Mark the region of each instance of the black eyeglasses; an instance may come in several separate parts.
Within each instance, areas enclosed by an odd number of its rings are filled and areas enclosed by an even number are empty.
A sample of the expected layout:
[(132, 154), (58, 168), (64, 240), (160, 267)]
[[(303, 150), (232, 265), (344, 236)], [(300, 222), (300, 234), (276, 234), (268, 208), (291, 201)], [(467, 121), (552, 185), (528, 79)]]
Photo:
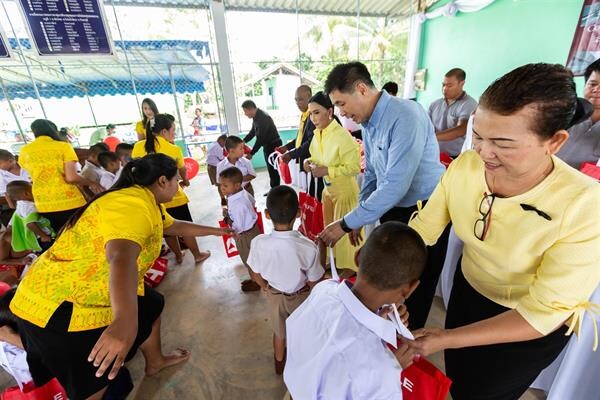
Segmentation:
[(475, 221), (474, 228), (474, 234), (479, 240), (484, 241), (490, 226), (492, 213), (492, 208), (494, 201), (496, 197), (494, 194), (490, 194), (484, 193), (484, 196), (480, 203), (479, 208), (479, 212), (482, 217)]

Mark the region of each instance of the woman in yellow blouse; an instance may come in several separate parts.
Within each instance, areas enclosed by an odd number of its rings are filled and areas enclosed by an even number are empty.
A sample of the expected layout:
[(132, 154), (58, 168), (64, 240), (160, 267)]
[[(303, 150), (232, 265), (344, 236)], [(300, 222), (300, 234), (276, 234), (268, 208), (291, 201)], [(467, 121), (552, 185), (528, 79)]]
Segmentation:
[[(181, 148), (173, 144), (175, 136), (175, 127), (174, 117), (168, 114), (156, 114), (147, 132), (147, 139), (137, 142), (134, 146), (132, 153), (132, 158), (141, 157), (147, 154), (160, 153), (167, 155), (175, 160), (179, 169), (180, 187), (178, 191), (171, 201), (165, 204), (167, 210), (174, 218), (187, 221), (192, 222), (192, 217), (188, 206), (189, 200), (181, 187), (189, 187), (189, 182)], [(195, 237), (183, 237), (183, 241), (193, 254), (196, 263), (200, 263), (207, 259), (210, 255), (209, 251), (204, 252), (199, 250)], [(178, 264), (183, 261), (183, 254), (180, 247), (178, 238), (174, 236), (167, 236), (166, 240), (169, 247), (174, 253)]]
[(38, 119), (31, 124), (31, 129), (36, 139), (22, 148), (19, 157), (19, 164), (31, 175), (33, 187), (33, 193), (35, 205), (39, 213), (50, 221), (54, 230), (58, 232), (73, 213), (87, 203), (77, 185), (88, 188), (96, 194), (104, 190), (99, 184), (82, 177), (77, 172), (78, 158), (72, 146), (68, 143), (60, 140), (57, 129), (55, 124), (48, 120)]
[(143, 119), (137, 122), (135, 128), (139, 141), (146, 139), (146, 132), (149, 122), (153, 120), (155, 116), (159, 114), (159, 112), (155, 103), (152, 99), (148, 98), (144, 98), (142, 102), (142, 111)]
[(554, 156), (568, 138), (568, 128), (589, 116), (592, 107), (584, 99), (578, 99), (571, 72), (559, 65), (530, 64), (515, 69), (492, 84), (483, 94), (474, 117), (473, 140), (475, 151), (466, 152), (453, 162), (425, 206), (410, 223), (429, 245), (433, 244), (450, 221), (464, 244), (462, 259), (457, 267), (446, 317), (446, 329), (427, 328), (416, 332), (417, 341), (412, 344), (418, 353), (426, 355), (445, 349), (446, 374), (452, 379), (451, 394), (454, 399), (517, 399), (524, 393), (540, 372), (558, 356), (568, 341), (569, 326), (576, 329), (589, 305), (588, 300), (600, 281), (600, 220), (598, 212), (600, 201), (600, 185)]
[(9, 307), (18, 318), (19, 330), (23, 339), (32, 376), (37, 385), (42, 385), (53, 377), (58, 378), (71, 399), (101, 399), (120, 367), (140, 349), (146, 359), (146, 375), (154, 375), (164, 368), (187, 360), (190, 352), (180, 349), (166, 356), (162, 352), (160, 338), (160, 316), (164, 303), (162, 295), (143, 284), (143, 277), (159, 254), (163, 234), (192, 236), (223, 235), (231, 230), (201, 226), (172, 218), (161, 204), (170, 201), (178, 190), (177, 165), (173, 159), (162, 154), (154, 154), (132, 161), (125, 166), (119, 179), (111, 189), (97, 197), (74, 214), (53, 246), (35, 261), (19, 286)]
[[(304, 169), (317, 178), (324, 178), (325, 188), (322, 194), (324, 225), (340, 219), (347, 213), (357, 206), (359, 190), (356, 177), (361, 172), (359, 145), (349, 133), (338, 123), (333, 114), (334, 108), (329, 98), (322, 92), (318, 92), (309, 101), (308, 109), (310, 113), (310, 117), (316, 128), (309, 149), (311, 157), (304, 161)], [(356, 271), (355, 254), (358, 247), (352, 246), (348, 236), (344, 236), (333, 248), (337, 268)], [(326, 252), (322, 252), (323, 257)]]

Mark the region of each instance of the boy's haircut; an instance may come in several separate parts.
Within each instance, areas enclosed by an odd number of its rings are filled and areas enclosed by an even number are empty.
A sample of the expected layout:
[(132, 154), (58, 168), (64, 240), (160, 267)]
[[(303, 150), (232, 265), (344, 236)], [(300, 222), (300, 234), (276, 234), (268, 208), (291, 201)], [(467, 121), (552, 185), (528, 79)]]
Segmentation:
[(419, 279), (424, 269), (427, 258), (427, 252), (425, 244), (417, 232), (404, 223), (392, 221), (381, 225), (373, 231), (361, 249), (359, 255), (359, 274), (371, 285), (380, 290), (389, 290), (396, 289), (405, 284), (409, 284)]
[(399, 88), (397, 83), (390, 81), (386, 83), (385, 83), (382, 89), (386, 91), (391, 95), (397, 95), (398, 91)]
[(0, 161), (7, 161), (15, 158), (15, 157), (12, 153), (7, 150), (3, 149), (0, 149)]
[(256, 109), (257, 107), (254, 101), (250, 100), (247, 100), (242, 103), (242, 108), (245, 109)]
[(90, 146), (89, 150), (90, 154), (100, 154), (100, 153), (109, 151), (109, 146), (102, 142)]
[(449, 77), (454, 77), (460, 82), (465, 81), (466, 77), (466, 73), (463, 69), (459, 68), (454, 68), (446, 72), (445, 77), (451, 78)]
[(241, 170), (236, 167), (230, 167), (220, 172), (219, 177), (222, 179), (226, 179), (232, 182), (233, 183), (239, 183), (241, 184), (243, 180), (243, 175), (241, 171)]
[(240, 137), (236, 136), (228, 136), (225, 142), (225, 149), (228, 151), (235, 148), (237, 146), (241, 143), (245, 143), (244, 142)]
[(9, 306), (13, 298), (17, 288), (12, 288), (5, 292), (0, 298), (0, 327), (5, 326), (9, 327), (16, 333), (18, 333), (17, 317), (13, 313), (10, 309)]
[(324, 87), (324, 92), (329, 95), (332, 91), (337, 90), (343, 93), (353, 93), (357, 84), (361, 82), (372, 88), (375, 87), (370, 74), (366, 66), (359, 62), (351, 62), (349, 63), (336, 65), (330, 72), (327, 77)]
[(21, 197), (27, 191), (31, 191), (32, 187), (31, 182), (20, 180), (16, 180), (18, 181), (13, 181), (7, 184), (6, 189), (6, 194), (11, 198), (16, 200)]
[(600, 73), (600, 59), (599, 59), (589, 64), (584, 73), (585, 81), (586, 82), (587, 82), (593, 72), (595, 72)]
[(284, 185), (280, 185), (273, 188), (269, 191), (266, 202), (266, 207), (269, 213), (271, 220), (276, 224), (288, 224), (295, 220), (299, 206), (299, 201), (295, 190), (288, 186)]
[(226, 140), (228, 136), (226, 135), (228, 134), (222, 134), (224, 135), (220, 135), (217, 139), (217, 143), (220, 140)]
[(116, 147), (116, 153), (119, 155), (125, 152), (127, 152), (132, 151), (134, 146), (132, 144), (126, 143), (119, 143)]
[(119, 160), (118, 155), (112, 152), (108, 151), (107, 152), (103, 152), (98, 155), (98, 161), (101, 166), (106, 169), (107, 168), (109, 163), (112, 162), (118, 162)]

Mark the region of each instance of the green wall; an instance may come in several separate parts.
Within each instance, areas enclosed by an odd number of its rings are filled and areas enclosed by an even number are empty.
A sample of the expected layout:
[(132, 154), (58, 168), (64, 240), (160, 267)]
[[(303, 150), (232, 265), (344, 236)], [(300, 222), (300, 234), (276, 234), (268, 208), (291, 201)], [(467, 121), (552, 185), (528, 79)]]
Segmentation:
[[(419, 68), (427, 68), (426, 90), (418, 93), (418, 101), (426, 107), (434, 100), (441, 97), (441, 84), (444, 74), (453, 67), (463, 68), (467, 74), (465, 89), (476, 100), (492, 81), (518, 66), (533, 62), (565, 63), (584, 0), (497, 0), (489, 6), (477, 12), (471, 13), (459, 13), (454, 17), (441, 17), (424, 22), (421, 41), (421, 55)], [(578, 91), (582, 92), (583, 80), (579, 77), (577, 81)], [(449, 1), (443, 0), (437, 7), (445, 4)]]

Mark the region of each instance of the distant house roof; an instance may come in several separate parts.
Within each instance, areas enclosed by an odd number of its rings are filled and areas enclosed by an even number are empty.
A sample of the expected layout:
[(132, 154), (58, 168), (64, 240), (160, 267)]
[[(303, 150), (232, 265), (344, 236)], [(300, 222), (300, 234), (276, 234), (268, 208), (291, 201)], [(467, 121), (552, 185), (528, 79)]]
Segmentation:
[(241, 84), (242, 88), (253, 85), (274, 75), (293, 75), (301, 77), (301, 83), (310, 86), (315, 86), (321, 84), (316, 78), (301, 71), (291, 64), (283, 62), (279, 62), (272, 65)]

